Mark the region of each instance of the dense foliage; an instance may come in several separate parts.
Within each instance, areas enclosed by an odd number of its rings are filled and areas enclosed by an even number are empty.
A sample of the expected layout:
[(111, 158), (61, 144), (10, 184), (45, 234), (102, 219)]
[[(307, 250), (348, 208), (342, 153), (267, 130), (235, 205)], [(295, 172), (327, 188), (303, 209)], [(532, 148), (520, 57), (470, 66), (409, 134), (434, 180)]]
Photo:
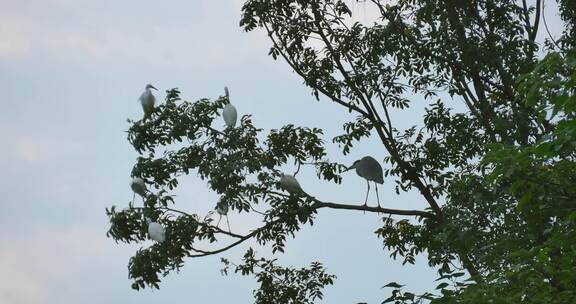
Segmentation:
[[(129, 262), (129, 273), (134, 282), (132, 288), (159, 287), (160, 277), (183, 266), (185, 257), (199, 258), (220, 253), (252, 239), (276, 252), (285, 250), (285, 241), (306, 224), (312, 224), (323, 207), (383, 213), (382, 225), (376, 232), (392, 257), (413, 264), (416, 255), (425, 254), (431, 267), (438, 269), (438, 290), (416, 296), (394, 281), (387, 285), (392, 292), (386, 303), (576, 303), (576, 67), (576, 3), (569, 0), (558, 1), (565, 29), (559, 39), (548, 38), (542, 46), (536, 42), (541, 32), (544, 1), (482, 0), (373, 0), (365, 4), (380, 14), (373, 24), (354, 22), (347, 2), (338, 0), (249, 0), (244, 4), (241, 25), (246, 31), (266, 30), (271, 42), (270, 56), (286, 61), (318, 98), (321, 94), (358, 118), (343, 125), (343, 133), (331, 141), (347, 155), (357, 142), (376, 135), (388, 154), (376, 158), (385, 162), (385, 179), (396, 182), (396, 191), (418, 191), (429, 207), (424, 210), (402, 210), (327, 202), (311, 193), (288, 194), (280, 187), (280, 167), (288, 163), (315, 167), (318, 178), (339, 184), (345, 167), (326, 158), (329, 143), (324, 142), (322, 130), (289, 125), (267, 132), (254, 126), (249, 115), (242, 117), (238, 127), (221, 130), (212, 127), (229, 97), (182, 102), (178, 89), (169, 90), (165, 101), (146, 119), (131, 122), (127, 138), (139, 154), (131, 175), (144, 179), (150, 188), (141, 207), (131, 203), (124, 210), (107, 209), (111, 224), (108, 235), (117, 241), (138, 243), (147, 239), (146, 217), (166, 226), (166, 241), (139, 250)], [(259, 258), (251, 248), (238, 265), (224, 259), (224, 274), (230, 270), (255, 277), (261, 286), (254, 292), (256, 303), (313, 303), (322, 298), (322, 288), (335, 280), (318, 262), (302, 270), (278, 266), (276, 259)], [(243, 235), (216, 227), (213, 217), (186, 213), (176, 208), (177, 202), (171, 194), (182, 175), (197, 174), (231, 211), (261, 214), (262, 225)], [(425, 104), (425, 116), (404, 131), (395, 127), (392, 112)], [(454, 111), (447, 104), (461, 100), (467, 111)]]

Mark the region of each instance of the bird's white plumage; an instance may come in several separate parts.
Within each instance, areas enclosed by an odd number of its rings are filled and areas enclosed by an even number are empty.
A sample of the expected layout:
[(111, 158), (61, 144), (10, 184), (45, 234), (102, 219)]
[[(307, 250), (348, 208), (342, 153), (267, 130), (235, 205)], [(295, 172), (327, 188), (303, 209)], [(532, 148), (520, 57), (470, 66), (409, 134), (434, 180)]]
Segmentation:
[(148, 233), (150, 238), (155, 241), (160, 243), (164, 241), (165, 239), (165, 231), (164, 227), (160, 224), (156, 222), (151, 221), (147, 218), (148, 226)]
[(130, 186), (133, 191), (134, 192), (142, 197), (144, 197), (145, 194), (147, 190), (146, 187), (144, 180), (140, 178), (136, 177), (137, 178), (133, 178), (130, 184)]
[(301, 194), (303, 191), (300, 185), (296, 179), (293, 175), (282, 174), (280, 181), (280, 183), (281, 187), (290, 193), (290, 194), (295, 195)]
[(223, 110), (223, 117), (227, 127), (234, 128), (237, 120), (237, 111), (235, 107), (231, 104), (230, 103), (226, 104)]
[(150, 89), (155, 89), (152, 85), (148, 84), (145, 88), (144, 92), (141, 95), (139, 99), (141, 103), (144, 113), (144, 118), (148, 117), (153, 113), (154, 109), (155, 101), (155, 97), (152, 93)]
[(230, 99), (228, 87), (224, 86), (226, 87), (224, 88), (227, 104), (224, 106), (222, 114), (224, 120), (228, 128), (234, 128), (237, 120), (237, 111), (235, 107), (230, 103)]

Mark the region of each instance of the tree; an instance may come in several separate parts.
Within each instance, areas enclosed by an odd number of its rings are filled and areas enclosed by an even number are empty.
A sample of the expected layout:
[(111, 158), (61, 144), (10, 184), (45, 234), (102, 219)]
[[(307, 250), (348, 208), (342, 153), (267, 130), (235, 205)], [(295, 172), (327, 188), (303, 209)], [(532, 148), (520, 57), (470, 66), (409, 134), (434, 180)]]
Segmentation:
[[(138, 251), (128, 264), (134, 288), (159, 287), (160, 276), (181, 268), (186, 257), (198, 258), (218, 254), (251, 239), (282, 253), (287, 238), (295, 235), (302, 225), (312, 224), (324, 208), (383, 213), (383, 226), (376, 231), (391, 256), (413, 264), (415, 256), (424, 252), (430, 265), (438, 270), (438, 292), (419, 295), (405, 291), (400, 284), (391, 281), (392, 295), (384, 302), (405, 303), (549, 303), (576, 303), (576, 162), (576, 123), (574, 119), (576, 104), (576, 6), (571, 0), (558, 0), (565, 30), (558, 41), (548, 38), (543, 46), (536, 43), (545, 1), (481, 0), (425, 0), (371, 1), (365, 4), (378, 11), (381, 18), (369, 26), (351, 21), (352, 14), (344, 0), (249, 0), (244, 4), (241, 25), (247, 31), (263, 28), (271, 40), (270, 56), (286, 61), (317, 97), (324, 95), (336, 105), (357, 115), (357, 119), (343, 125), (344, 133), (332, 140), (347, 155), (355, 143), (376, 135), (389, 154), (375, 158), (385, 160), (384, 177), (396, 183), (396, 191), (418, 191), (429, 207), (423, 210), (402, 210), (323, 201), (312, 193), (283, 193), (278, 167), (289, 162), (316, 168), (318, 178), (338, 184), (345, 166), (328, 160), (322, 130), (289, 125), (269, 132), (261, 143), (264, 130), (254, 126), (249, 115), (242, 117), (239, 127), (217, 130), (211, 125), (229, 99), (225, 95), (213, 101), (202, 99), (194, 102), (182, 101), (178, 89), (169, 90), (165, 101), (147, 120), (131, 121), (128, 140), (140, 154), (131, 175), (142, 178), (156, 190), (146, 193), (143, 208), (131, 204), (123, 210), (107, 209), (111, 224), (108, 235), (117, 241), (136, 242), (146, 241), (146, 217), (166, 226), (166, 241)], [(261, 287), (255, 291), (256, 303), (312, 303), (322, 298), (322, 288), (335, 280), (318, 262), (300, 270), (278, 266), (277, 261), (259, 257), (250, 248), (239, 265), (224, 260), (224, 273), (231, 269), (244, 275), (255, 275)], [(178, 177), (194, 172), (222, 197), (219, 203), (239, 212), (255, 212), (254, 205), (264, 209), (261, 226), (244, 236), (215, 226), (212, 219), (179, 211), (170, 193), (178, 184)], [(415, 99), (427, 101), (425, 116), (412, 127), (402, 131), (396, 128), (390, 111), (410, 107)], [(467, 110), (459, 113), (445, 105), (448, 100), (461, 100)], [(201, 240), (223, 245), (214, 250), (197, 248)]]

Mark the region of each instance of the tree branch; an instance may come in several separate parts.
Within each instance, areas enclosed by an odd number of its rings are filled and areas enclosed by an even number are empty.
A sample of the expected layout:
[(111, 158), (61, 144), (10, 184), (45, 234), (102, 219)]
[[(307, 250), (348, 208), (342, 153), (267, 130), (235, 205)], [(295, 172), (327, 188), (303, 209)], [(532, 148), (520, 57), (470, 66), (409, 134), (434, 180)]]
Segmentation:
[[(447, 0), (445, 3), (445, 7), (448, 19), (456, 34), (457, 41), (464, 61), (469, 63), (471, 77), (475, 91), (479, 101), (479, 108), (485, 120), (489, 120), (495, 117), (493, 110), (488, 103), (485, 90), (480, 78), (480, 73), (477, 68), (475, 63), (471, 60), (467, 45), (468, 41), (464, 27), (461, 23), (457, 12), (455, 9), (455, 3), (451, 0)], [(495, 142), (494, 134), (487, 130), (493, 142)]]
[(378, 213), (382, 213), (394, 215), (414, 216), (418, 216), (431, 219), (435, 218), (435, 214), (427, 212), (418, 210), (411, 210), (393, 209), (378, 207), (372, 207), (361, 205), (357, 205), (345, 204), (329, 202), (324, 202), (314, 199), (315, 202), (310, 206), (315, 209), (326, 208), (336, 209), (353, 210), (365, 211)]
[(366, 117), (374, 121), (375, 119), (379, 126), (376, 130), (383, 143), (388, 151), (394, 158), (400, 167), (404, 172), (410, 181), (412, 181), (426, 199), (429, 204), (437, 214), (441, 214), (441, 210), (428, 188), (420, 179), (419, 175), (415, 171), (407, 162), (402, 159), (396, 147), (393, 143), (392, 138), (388, 138), (381, 129), (386, 129), (384, 123), (375, 110), (372, 110), (373, 106), (372, 102), (365, 100), (362, 94), (351, 79), (339, 60), (335, 57), (336, 52), (332, 47), (329, 40), (324, 34), (320, 23), (321, 17), (313, 5), (312, 7), (313, 13), (315, 17), (315, 22), (318, 28), (319, 32), (318, 34), (322, 37), (329, 52), (332, 53), (339, 70), (348, 83), (351, 89), (355, 90), (358, 97), (362, 102), (370, 115)]
[[(218, 233), (227, 235), (236, 238), (243, 238), (244, 236), (227, 231), (223, 230), (218, 227), (201, 222), (194, 219), (198, 225), (206, 227), (213, 230)], [(193, 218), (194, 218), (192, 215), (183, 211), (166, 207), (161, 207), (157, 209), (173, 212), (176, 213)], [(132, 207), (135, 209), (143, 209), (145, 208), (139, 207)]]
[(532, 27), (530, 23), (529, 11), (528, 6), (526, 0), (522, 0), (523, 10), (524, 17), (525, 21), (525, 27), (528, 34), (529, 39), (531, 39), (532, 35)]
[(542, 0), (537, 0), (536, 7), (536, 11), (535, 18), (530, 35), (530, 41), (533, 42), (534, 42), (537, 35), (538, 30), (539, 26), (541, 11)]
[[(300, 69), (296, 65), (282, 50), (282, 49), (274, 37), (273, 33), (268, 26), (264, 21), (263, 25), (267, 31), (269, 37), (274, 45), (275, 48), (279, 50), (281, 55), (292, 69), (300, 76), (304, 79), (308, 79), (306, 74)], [(332, 94), (331, 94), (326, 90), (320, 86), (310, 83), (309, 85), (314, 89), (319, 91), (331, 99), (335, 102), (348, 108), (349, 110), (353, 110), (365, 116), (369, 115), (365, 111), (354, 105), (346, 102)]]
[(260, 230), (264, 229), (267, 225), (253, 231), (249, 234), (240, 238), (240, 239), (235, 242), (234, 242), (227, 246), (216, 250), (210, 251), (206, 251), (197, 249), (193, 249), (194, 251), (199, 252), (201, 253), (199, 254), (190, 254), (187, 256), (192, 257), (200, 257), (212, 255), (220, 253), (232, 248), (236, 246), (253, 237)]
[(312, 5), (312, 10), (315, 18), (314, 21), (318, 29), (318, 33), (324, 42), (326, 47), (332, 56), (336, 64), (338, 69), (351, 89), (356, 92), (356, 95), (360, 101), (361, 101), (368, 113), (367, 113), (366, 117), (373, 119), (375, 118), (373, 110), (368, 101), (364, 97), (362, 93), (356, 86), (342, 64), (337, 53), (332, 46), (329, 40), (326, 36), (320, 23), (321, 17), (319, 13), (314, 5)]
[[(410, 210), (394, 209), (378, 207), (371, 207), (362, 205), (340, 204), (342, 203), (324, 202), (319, 200), (305, 193), (304, 196), (311, 198), (314, 202), (310, 207), (316, 210), (323, 208), (364, 211), (394, 215), (411, 216), (418, 216), (424, 218), (436, 219), (436, 215), (435, 214), (419, 210)], [(238, 240), (222, 248), (214, 250), (204, 250), (193, 248), (192, 250), (199, 253), (197, 254), (189, 254), (188, 257), (200, 257), (214, 255), (228, 250), (240, 244), (253, 237), (262, 230), (266, 229), (271, 225), (276, 223), (280, 220), (276, 220), (267, 223), (263, 226), (254, 230), (250, 233), (244, 236), (233, 234), (239, 238)], [(173, 210), (171, 211), (181, 212), (177, 210)]]

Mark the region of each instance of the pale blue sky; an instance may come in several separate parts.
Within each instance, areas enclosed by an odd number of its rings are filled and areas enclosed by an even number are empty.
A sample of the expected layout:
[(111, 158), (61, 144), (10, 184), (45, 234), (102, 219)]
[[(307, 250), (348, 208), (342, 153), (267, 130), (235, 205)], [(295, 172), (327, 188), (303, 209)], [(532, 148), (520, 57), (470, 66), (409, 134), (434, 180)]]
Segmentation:
[[(104, 208), (113, 205), (125, 207), (132, 196), (129, 187), (130, 173), (136, 154), (125, 139), (128, 126), (125, 118), (139, 118), (142, 114), (137, 98), (146, 83), (152, 83), (162, 91), (178, 86), (187, 100), (219, 97), (225, 84), (230, 87), (232, 99), (240, 114), (252, 113), (256, 125), (267, 130), (289, 123), (326, 129), (326, 142), (341, 131), (340, 124), (351, 117), (346, 111), (325, 101), (316, 102), (302, 82), (284, 62), (275, 62), (267, 55), (269, 44), (263, 32), (243, 33), (238, 26), (241, 0), (150, 1), (26, 0), (0, 0), (0, 89), (2, 93), (0, 117), (0, 207), (0, 303), (14, 304), (75, 303), (227, 303), (251, 303), (254, 280), (233, 275), (221, 277), (219, 257), (190, 260), (180, 274), (174, 273), (165, 279), (160, 290), (132, 291), (127, 276), (127, 261), (139, 246), (118, 245), (104, 236), (108, 227)], [(315, 260), (325, 263), (329, 272), (338, 275), (335, 286), (326, 288), (326, 303), (378, 303), (388, 295), (381, 286), (392, 280), (411, 286), (412, 290), (422, 291), (433, 287), (434, 271), (427, 268), (424, 259), (415, 266), (402, 267), (400, 261), (391, 261), (373, 232), (378, 227), (379, 219), (376, 215), (354, 212), (322, 210), (314, 227), (306, 227), (287, 245), (287, 253), (278, 257), (284, 265), (304, 266)], [(362, 202), (366, 184), (354, 174), (347, 175), (341, 186), (318, 181), (311, 167), (298, 176), (303, 188), (320, 199), (347, 202)], [(186, 178), (178, 192), (177, 207), (203, 214), (214, 207), (216, 197), (199, 178), (193, 175)], [(387, 182), (380, 190), (383, 206), (399, 208), (425, 208), (415, 192), (399, 196), (393, 193), (392, 182)], [(332, 159), (347, 163), (368, 153), (381, 161), (386, 154), (377, 141), (371, 139), (359, 145), (348, 157), (342, 157), (334, 145), (330, 150)], [(415, 109), (393, 118), (404, 125), (413, 124), (422, 105), (415, 101)], [(254, 226), (253, 220), (230, 214), (230, 224), (243, 232)], [(222, 255), (237, 262), (244, 251), (236, 249)], [(361, 15), (362, 7), (354, 7)], [(255, 247), (260, 253), (268, 250)]]

